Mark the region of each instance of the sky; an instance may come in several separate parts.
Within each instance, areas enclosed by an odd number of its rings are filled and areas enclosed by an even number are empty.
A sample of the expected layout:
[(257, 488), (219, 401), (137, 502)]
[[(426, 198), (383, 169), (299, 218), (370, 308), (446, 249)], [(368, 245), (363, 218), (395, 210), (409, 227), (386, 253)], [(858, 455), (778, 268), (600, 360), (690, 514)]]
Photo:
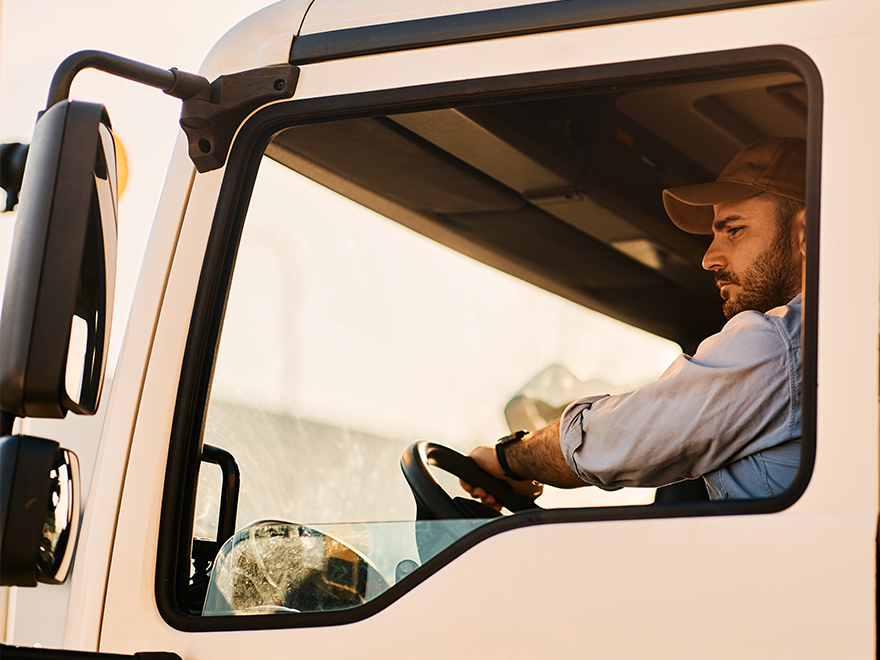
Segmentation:
[[(52, 73), (67, 56), (82, 50), (101, 50), (163, 68), (196, 72), (213, 44), (230, 28), (247, 16), (272, 3), (268, 0), (152, 0), (148, 3), (105, 0), (0, 0), (0, 142), (30, 142), (37, 113), (44, 109)], [(70, 98), (102, 103), (107, 107), (115, 132), (126, 152), (129, 168), (127, 187), (121, 197), (119, 211), (119, 254), (114, 331), (124, 326), (152, 220), (179, 127), (180, 102), (160, 91), (89, 69), (76, 76)], [(0, 283), (5, 281), (15, 213), (0, 213)], [(123, 333), (116, 331), (111, 342), (111, 354), (115, 356)]]

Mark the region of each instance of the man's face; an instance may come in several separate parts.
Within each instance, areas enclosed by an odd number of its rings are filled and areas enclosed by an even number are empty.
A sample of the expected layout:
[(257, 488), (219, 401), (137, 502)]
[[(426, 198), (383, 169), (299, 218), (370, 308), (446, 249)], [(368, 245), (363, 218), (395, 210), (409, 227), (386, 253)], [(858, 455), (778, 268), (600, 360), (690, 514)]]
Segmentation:
[(724, 301), (723, 310), (727, 319), (744, 310), (764, 312), (788, 302), (801, 291), (801, 262), (798, 233), (802, 226), (803, 212), (791, 223), (791, 227), (779, 227), (777, 206), (772, 199), (756, 196), (714, 206), (713, 240), (703, 259), (702, 265), (705, 269), (715, 271), (715, 280)]

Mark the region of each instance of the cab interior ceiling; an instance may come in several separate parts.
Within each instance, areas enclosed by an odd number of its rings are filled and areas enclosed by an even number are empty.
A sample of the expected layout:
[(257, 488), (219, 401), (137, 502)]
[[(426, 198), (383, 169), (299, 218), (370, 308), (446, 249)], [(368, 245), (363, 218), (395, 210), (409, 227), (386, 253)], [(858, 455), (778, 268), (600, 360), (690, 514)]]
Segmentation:
[(744, 146), (764, 136), (807, 136), (806, 86), (794, 73), (781, 72), (596, 93), (580, 93), (488, 105), (473, 105), (297, 126), (279, 133), (267, 149), (267, 156), (431, 238), (585, 306), (674, 341), (688, 352), (724, 324), (719, 293), (700, 263), (710, 237), (685, 234), (673, 225), (663, 209), (661, 191), (668, 187), (714, 180), (731, 158)]

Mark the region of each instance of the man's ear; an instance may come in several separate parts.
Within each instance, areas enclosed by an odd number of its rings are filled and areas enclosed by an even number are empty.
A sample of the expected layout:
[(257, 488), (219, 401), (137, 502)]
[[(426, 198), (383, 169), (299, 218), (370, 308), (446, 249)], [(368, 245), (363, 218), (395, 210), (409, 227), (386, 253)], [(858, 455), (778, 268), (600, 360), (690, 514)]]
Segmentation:
[(795, 216), (792, 223), (792, 231), (802, 258), (805, 258), (806, 254), (805, 227), (805, 218), (806, 216), (805, 209), (801, 209)]

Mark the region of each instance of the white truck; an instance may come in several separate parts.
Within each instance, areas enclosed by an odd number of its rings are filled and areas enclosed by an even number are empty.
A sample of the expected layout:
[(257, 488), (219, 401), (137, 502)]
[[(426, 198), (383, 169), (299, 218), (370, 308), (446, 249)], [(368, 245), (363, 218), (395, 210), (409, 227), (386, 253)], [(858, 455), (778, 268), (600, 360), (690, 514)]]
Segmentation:
[[(8, 658), (177, 657), (189, 660), (307, 656), (330, 658), (567, 657), (870, 658), (877, 654), (880, 337), (880, 89), (868, 84), (880, 55), (880, 4), (874, 0), (620, 0), (515, 1), (283, 0), (247, 18), (217, 42), (198, 75), (159, 69), (96, 52), (76, 55), (60, 68), (31, 143), (0, 323), (2, 558), (8, 618), (38, 615), (9, 593), (64, 594), (66, 613), (39, 621), (56, 632), (54, 650), (17, 645), (8, 635), (1, 654)], [(707, 502), (700, 480), (649, 490), (549, 492), (532, 507), (511, 498), (499, 518), (454, 494), (457, 480), (426, 468), (429, 463), (477, 479), (458, 452), (521, 428), (536, 428), (577, 396), (638, 386), (724, 325), (718, 294), (700, 262), (707, 242), (674, 228), (661, 205), (663, 188), (713, 179), (742, 146), (771, 135), (807, 141), (807, 252), (803, 319), (802, 460), (794, 485), (781, 496), (759, 500)], [(100, 105), (67, 101), (70, 81), (82, 67), (96, 67), (182, 98), (181, 130), (157, 210), (112, 386), (101, 395), (115, 272), (115, 172), (110, 120)], [(86, 497), (65, 437), (80, 412), (104, 418)], [(30, 435), (28, 423), (43, 418), (63, 419), (49, 439)]]

